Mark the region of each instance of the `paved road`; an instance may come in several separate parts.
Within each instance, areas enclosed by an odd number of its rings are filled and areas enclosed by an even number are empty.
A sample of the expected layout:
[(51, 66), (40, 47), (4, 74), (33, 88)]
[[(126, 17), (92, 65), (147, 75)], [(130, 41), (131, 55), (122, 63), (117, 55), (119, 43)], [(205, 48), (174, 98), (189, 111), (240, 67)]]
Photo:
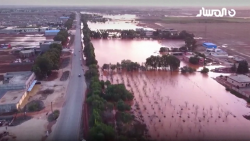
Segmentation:
[[(82, 58), (82, 52), (78, 51), (81, 50), (80, 20), (80, 16), (79, 12), (76, 16), (76, 21), (77, 19), (75, 38), (74, 47), (74, 51), (76, 55), (76, 56), (72, 55), (72, 67), (71, 74), (66, 94), (65, 98), (66, 100), (65, 104), (61, 111), (61, 113), (59, 117), (55, 126), (54, 131), (52, 129), (52, 133), (50, 136), (48, 140), (59, 141), (79, 141), (80, 136), (79, 136), (81, 124), (82, 111), (82, 107), (84, 100), (84, 95), (83, 95), (86, 90), (86, 85), (84, 76), (81, 64), (80, 58)], [(81, 74), (81, 77), (78, 77), (78, 74)]]

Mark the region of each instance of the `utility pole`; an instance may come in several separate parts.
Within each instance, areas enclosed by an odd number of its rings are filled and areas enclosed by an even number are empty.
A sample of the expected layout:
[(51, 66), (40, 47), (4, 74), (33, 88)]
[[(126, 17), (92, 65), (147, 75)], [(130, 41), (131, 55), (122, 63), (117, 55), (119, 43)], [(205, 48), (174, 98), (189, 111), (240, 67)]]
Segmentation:
[(53, 114), (52, 102), (51, 103), (51, 110)]

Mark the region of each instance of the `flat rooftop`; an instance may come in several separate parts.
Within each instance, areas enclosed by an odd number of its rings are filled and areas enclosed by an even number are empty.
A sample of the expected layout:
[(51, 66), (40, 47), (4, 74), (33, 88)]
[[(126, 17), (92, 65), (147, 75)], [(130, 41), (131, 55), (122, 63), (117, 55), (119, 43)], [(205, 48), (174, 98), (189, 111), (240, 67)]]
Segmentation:
[(53, 44), (54, 43), (61, 44), (61, 41), (47, 41), (47, 40), (40, 43), (45, 44)]
[(25, 89), (21, 89), (19, 90), (0, 90), (0, 105), (13, 104), (14, 104), (18, 103), (24, 94), (25, 93)]
[(33, 53), (35, 51), (33, 50), (21, 50), (23, 51), (19, 51), (24, 54), (29, 53)]
[(228, 76), (228, 78), (229, 78), (240, 83), (245, 83), (243, 82), (250, 83), (250, 77), (249, 77), (245, 75), (235, 75), (231, 76)]
[(8, 72), (4, 74), (4, 78), (7, 79), (5, 78), (9, 78), (9, 80), (7, 81), (5, 80), (5, 84), (25, 84), (25, 83), (32, 74), (34, 72), (28, 71), (24, 71), (20, 72)]

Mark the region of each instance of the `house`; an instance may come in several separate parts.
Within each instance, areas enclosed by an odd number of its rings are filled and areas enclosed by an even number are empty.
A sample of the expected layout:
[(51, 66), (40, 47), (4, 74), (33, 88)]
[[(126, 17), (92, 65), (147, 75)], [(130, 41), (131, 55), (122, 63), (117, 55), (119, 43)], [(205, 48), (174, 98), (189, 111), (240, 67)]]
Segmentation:
[(214, 57), (224, 57), (228, 58), (228, 53), (220, 49), (216, 48), (211, 48), (207, 49), (207, 53), (208, 52), (210, 53), (208, 54)]
[(249, 77), (245, 75), (231, 75), (233, 76), (228, 76), (227, 78), (227, 82), (228, 82), (234, 86), (237, 87), (241, 88), (250, 86), (250, 77)]
[(47, 41), (40, 42), (40, 50), (44, 52), (45, 52), (50, 49), (50, 45), (53, 44), (61, 44), (61, 41), (51, 41), (45, 40)]
[[(187, 62), (189, 62), (189, 60), (190, 58), (196, 56), (192, 54), (184, 54), (183, 56), (183, 60)], [(197, 56), (199, 59), (199, 64), (204, 64), (204, 58)]]

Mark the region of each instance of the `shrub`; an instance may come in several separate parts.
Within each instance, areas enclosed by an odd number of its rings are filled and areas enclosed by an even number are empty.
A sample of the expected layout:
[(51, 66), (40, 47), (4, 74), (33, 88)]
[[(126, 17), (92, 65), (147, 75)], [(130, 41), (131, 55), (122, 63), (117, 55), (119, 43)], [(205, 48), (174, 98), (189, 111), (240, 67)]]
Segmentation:
[(44, 107), (44, 103), (41, 101), (39, 101), (35, 100), (37, 101), (32, 101), (27, 104), (26, 105), (24, 109), (25, 111), (30, 112), (39, 111), (43, 109)]
[(117, 103), (117, 109), (120, 111), (124, 111), (129, 110), (132, 108), (130, 106), (123, 102), (123, 100), (119, 100)]
[(203, 67), (203, 70), (202, 68), (201, 73), (208, 73), (209, 71), (209, 69), (205, 67)]
[(48, 121), (51, 122), (55, 120), (59, 117), (60, 113), (60, 111), (59, 110), (55, 110), (54, 112), (53, 110), (53, 114), (52, 112), (48, 117)]
[(191, 57), (190, 56), (189, 61), (191, 64), (195, 64), (195, 65), (199, 64), (199, 58), (195, 56), (196, 57)]

